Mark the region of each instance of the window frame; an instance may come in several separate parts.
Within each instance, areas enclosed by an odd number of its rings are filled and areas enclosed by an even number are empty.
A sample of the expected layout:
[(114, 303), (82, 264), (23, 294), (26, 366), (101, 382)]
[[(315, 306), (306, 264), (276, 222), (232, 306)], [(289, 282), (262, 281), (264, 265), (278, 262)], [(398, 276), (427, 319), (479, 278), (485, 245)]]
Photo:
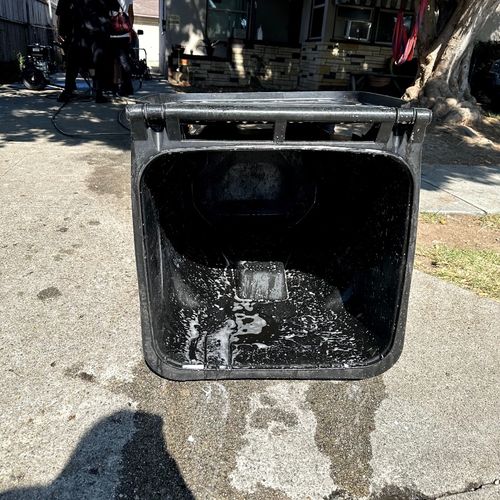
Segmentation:
[[(318, 5), (315, 5), (315, 0), (311, 0), (311, 7), (309, 17), (308, 35), (307, 40), (314, 41), (318, 41), (322, 40), (325, 28), (325, 24), (327, 15), (327, 10), (328, 0), (319, 0), (322, 2)], [(313, 17), (313, 10), (323, 9), (323, 13), (321, 27), (321, 32), (319, 36), (312, 37), (311, 33)]]
[[(371, 7), (360, 5), (348, 5), (342, 4), (342, 5), (335, 3), (335, 8), (334, 17), (331, 35), (329, 39), (332, 42), (343, 43), (356, 43), (368, 45), (373, 45), (389, 47), (391, 46), (391, 42), (381, 42), (377, 41), (377, 36), (379, 31), (380, 13), (383, 12), (391, 12), (397, 14), (400, 10), (378, 7)], [(365, 40), (335, 36), (335, 28), (339, 17), (338, 12), (339, 7), (346, 7), (354, 9), (360, 9), (371, 10), (371, 26), (369, 39)], [(413, 10), (407, 10), (405, 7), (405, 16), (410, 16), (413, 18), (415, 14)]]
[[(257, 40), (255, 30), (257, 6), (253, 0), (245, 0), (246, 4), (247, 10), (229, 9), (213, 7), (209, 5), (209, 0), (207, 0), (206, 4), (204, 36), (209, 40), (213, 40), (208, 36), (209, 26), (209, 18), (210, 12), (225, 12), (231, 14), (246, 14), (247, 18), (246, 34), (244, 38), (237, 38), (238, 40), (242, 40), (246, 43), (250, 43), (265, 44), (279, 46), (296, 47), (300, 45), (300, 23), (297, 23), (297, 40), (293, 41), (279, 42), (266, 40), (266, 37), (262, 40)], [(220, 39), (222, 43), (226, 43), (234, 37), (230, 36), (225, 37), (216, 37), (213, 39)], [(322, 0), (325, 7), (328, 5), (328, 0)], [(323, 19), (323, 30), (325, 19)]]
[[(336, 4), (335, 14), (333, 22), (331, 40), (340, 41), (340, 42), (344, 41), (356, 43), (363, 43), (368, 44), (372, 43), (374, 29), (374, 20), (376, 12), (376, 8), (372, 7), (353, 5), (342, 5)], [(370, 11), (370, 20), (365, 22), (370, 22), (368, 38), (364, 39), (351, 38), (346, 36), (338, 37), (335, 36), (335, 31), (337, 22), (340, 17), (339, 14), (339, 7), (343, 7), (351, 9)], [(341, 17), (346, 20), (346, 28), (349, 21), (357, 21), (352, 19)], [(344, 34), (346, 31), (344, 28)]]

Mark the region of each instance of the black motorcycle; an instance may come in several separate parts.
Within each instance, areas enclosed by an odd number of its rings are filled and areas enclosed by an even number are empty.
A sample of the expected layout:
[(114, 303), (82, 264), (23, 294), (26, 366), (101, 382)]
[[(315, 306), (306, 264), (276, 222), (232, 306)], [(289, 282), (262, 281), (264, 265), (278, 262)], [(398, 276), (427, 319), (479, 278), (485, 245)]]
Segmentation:
[(22, 82), (27, 89), (32, 90), (43, 90), (50, 82), (50, 74), (54, 73), (57, 68), (55, 52), (55, 48), (59, 44), (47, 45), (36, 44), (27, 45), (27, 53), (21, 71)]

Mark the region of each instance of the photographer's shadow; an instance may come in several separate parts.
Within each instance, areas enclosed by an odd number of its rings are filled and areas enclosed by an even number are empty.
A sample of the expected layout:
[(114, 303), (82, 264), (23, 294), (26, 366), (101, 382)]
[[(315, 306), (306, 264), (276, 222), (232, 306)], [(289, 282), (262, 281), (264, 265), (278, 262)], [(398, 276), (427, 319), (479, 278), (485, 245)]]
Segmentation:
[(97, 423), (84, 435), (64, 469), (54, 481), (46, 486), (13, 489), (0, 494), (0, 500), (42, 499), (49, 498), (59, 499), (100, 500), (113, 498), (128, 499), (160, 499), (191, 500), (195, 498), (187, 487), (175, 461), (168, 453), (162, 430), (162, 418), (153, 414), (142, 412), (121, 411), (113, 414)]

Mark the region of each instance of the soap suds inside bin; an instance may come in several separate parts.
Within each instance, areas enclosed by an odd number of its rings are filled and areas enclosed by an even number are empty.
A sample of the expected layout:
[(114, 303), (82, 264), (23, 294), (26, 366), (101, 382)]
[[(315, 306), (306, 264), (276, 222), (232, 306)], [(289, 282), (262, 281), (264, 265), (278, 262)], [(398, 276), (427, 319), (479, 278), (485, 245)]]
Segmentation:
[[(186, 320), (184, 309), (178, 309), (179, 327), (177, 335), (169, 337), (169, 351), (182, 354), (179, 360), (183, 365), (205, 363), (206, 367), (218, 369), (274, 366), (279, 359), (294, 366), (318, 366), (359, 366), (368, 356), (376, 356), (378, 348), (374, 335), (336, 301), (336, 309), (326, 308), (325, 304), (332, 295), (340, 298), (340, 292), (330, 284), (315, 277), (293, 269), (286, 272), (290, 297), (285, 301), (263, 302), (237, 298), (235, 287), (231, 287), (230, 272), (220, 279), (212, 279), (218, 269), (208, 269), (196, 265), (196, 271), (192, 268), (188, 275), (195, 276), (198, 286), (203, 278), (208, 281), (213, 300), (204, 301), (207, 306), (192, 313), (190, 318)], [(193, 266), (192, 261), (183, 265)]]

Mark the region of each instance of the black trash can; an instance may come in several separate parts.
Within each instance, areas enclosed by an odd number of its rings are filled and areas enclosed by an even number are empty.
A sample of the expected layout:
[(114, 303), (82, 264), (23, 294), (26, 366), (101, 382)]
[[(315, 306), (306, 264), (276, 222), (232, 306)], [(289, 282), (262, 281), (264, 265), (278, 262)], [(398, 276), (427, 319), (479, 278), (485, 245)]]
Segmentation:
[(417, 223), (422, 141), (432, 113), (425, 109), (403, 108), (401, 100), (359, 92), (289, 92), (283, 93), (177, 94), (158, 95), (128, 109), (133, 134), (132, 187), (133, 213), (145, 359), (152, 370), (160, 375), (175, 380), (265, 378), (320, 379), (361, 379), (379, 374), (394, 365), (402, 350)]

